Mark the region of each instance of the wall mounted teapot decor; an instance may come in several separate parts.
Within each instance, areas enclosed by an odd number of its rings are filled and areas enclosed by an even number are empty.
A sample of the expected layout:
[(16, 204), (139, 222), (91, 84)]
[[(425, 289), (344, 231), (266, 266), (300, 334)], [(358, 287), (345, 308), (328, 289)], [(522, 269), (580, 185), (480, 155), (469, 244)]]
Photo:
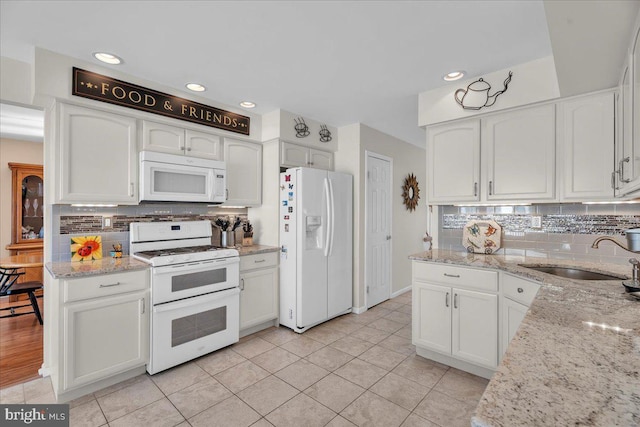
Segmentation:
[(407, 210), (412, 211), (416, 208), (419, 198), (419, 187), (416, 178), (413, 174), (409, 174), (404, 181), (402, 197)]
[(490, 84), (486, 82), (482, 78), (469, 84), (466, 89), (459, 89), (455, 91), (454, 98), (458, 104), (459, 104), (465, 109), (478, 110), (484, 107), (491, 107), (496, 101), (497, 97), (506, 91), (513, 75), (512, 71), (509, 71), (509, 75), (504, 82), (504, 89), (496, 92), (490, 95), (489, 92), (491, 88)]
[(308, 136), (310, 133), (308, 125), (307, 125), (302, 117), (297, 117), (299, 118), (294, 119), (295, 125), (294, 124), (294, 129), (296, 133), (296, 137), (301, 138)]
[(320, 137), (320, 142), (326, 143), (332, 140), (331, 132), (328, 129), (326, 125), (322, 125), (321, 124), (319, 133)]

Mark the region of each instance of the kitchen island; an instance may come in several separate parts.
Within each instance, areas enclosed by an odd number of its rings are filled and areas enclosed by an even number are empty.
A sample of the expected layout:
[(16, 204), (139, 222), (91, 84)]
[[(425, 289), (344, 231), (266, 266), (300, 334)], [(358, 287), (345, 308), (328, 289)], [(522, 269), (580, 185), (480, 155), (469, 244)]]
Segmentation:
[(629, 426), (640, 425), (640, 301), (626, 294), (620, 280), (587, 281), (562, 278), (529, 269), (519, 265), (564, 266), (630, 277), (631, 266), (505, 255), (483, 255), (437, 250), (410, 255), (412, 260), (502, 271), (540, 282), (541, 287), (482, 397), (471, 420), (472, 426), (561, 425)]

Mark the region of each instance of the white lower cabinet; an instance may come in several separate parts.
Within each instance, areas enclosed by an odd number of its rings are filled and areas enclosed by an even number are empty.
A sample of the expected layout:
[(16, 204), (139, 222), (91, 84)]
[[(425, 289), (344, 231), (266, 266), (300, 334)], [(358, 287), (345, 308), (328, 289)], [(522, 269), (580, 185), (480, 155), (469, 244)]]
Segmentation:
[(65, 365), (64, 388), (68, 389), (92, 382), (146, 363), (148, 356), (148, 292), (144, 291), (69, 304), (64, 307), (65, 337), (64, 341)]
[[(278, 318), (278, 255), (277, 251), (267, 253), (242, 256), (240, 263), (240, 330), (245, 331), (250, 328), (254, 328), (274, 320)], [(265, 327), (274, 325), (265, 324)], [(256, 331), (251, 329), (251, 333)]]
[(416, 346), (431, 350), (471, 364), (495, 370), (498, 360), (498, 291), (497, 273), (450, 266), (445, 266), (413, 261), (413, 342)]
[(89, 393), (142, 372), (148, 360), (149, 348), (149, 271), (145, 270), (55, 280), (51, 287), (51, 297), (55, 302), (52, 311), (51, 322), (58, 331), (54, 349), (52, 383), (58, 400), (64, 401)]
[(500, 279), (501, 283), (501, 300), (500, 298), (501, 322), (500, 359), (501, 360), (507, 348), (509, 343), (515, 335), (539, 289), (540, 285), (532, 281), (520, 278), (503, 272)]

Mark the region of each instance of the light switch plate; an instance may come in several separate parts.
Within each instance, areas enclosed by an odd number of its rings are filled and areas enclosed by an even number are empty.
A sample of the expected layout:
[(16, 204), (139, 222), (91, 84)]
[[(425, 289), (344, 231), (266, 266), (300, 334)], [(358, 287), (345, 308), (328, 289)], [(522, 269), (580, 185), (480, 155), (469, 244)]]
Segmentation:
[(542, 227), (542, 215), (532, 215), (531, 218), (531, 228), (536, 229), (541, 229)]
[(112, 228), (112, 217), (108, 217), (104, 216), (106, 217), (102, 217), (102, 228)]

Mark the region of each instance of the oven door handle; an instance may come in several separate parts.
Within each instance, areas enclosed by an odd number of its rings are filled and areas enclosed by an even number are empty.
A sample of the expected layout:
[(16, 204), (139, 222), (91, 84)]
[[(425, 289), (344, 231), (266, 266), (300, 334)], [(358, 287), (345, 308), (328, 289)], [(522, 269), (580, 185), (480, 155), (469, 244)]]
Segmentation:
[(213, 268), (211, 267), (218, 268), (226, 266), (231, 266), (235, 264), (239, 264), (239, 257), (228, 258), (215, 260), (199, 261), (176, 265), (163, 266), (155, 267), (153, 270), (153, 274), (172, 274), (185, 271), (192, 272), (196, 272)]
[(159, 313), (191, 307), (202, 304), (208, 303), (226, 298), (232, 296), (240, 294), (240, 288), (233, 288), (199, 296), (187, 298), (183, 300), (161, 304), (153, 307), (153, 313)]

